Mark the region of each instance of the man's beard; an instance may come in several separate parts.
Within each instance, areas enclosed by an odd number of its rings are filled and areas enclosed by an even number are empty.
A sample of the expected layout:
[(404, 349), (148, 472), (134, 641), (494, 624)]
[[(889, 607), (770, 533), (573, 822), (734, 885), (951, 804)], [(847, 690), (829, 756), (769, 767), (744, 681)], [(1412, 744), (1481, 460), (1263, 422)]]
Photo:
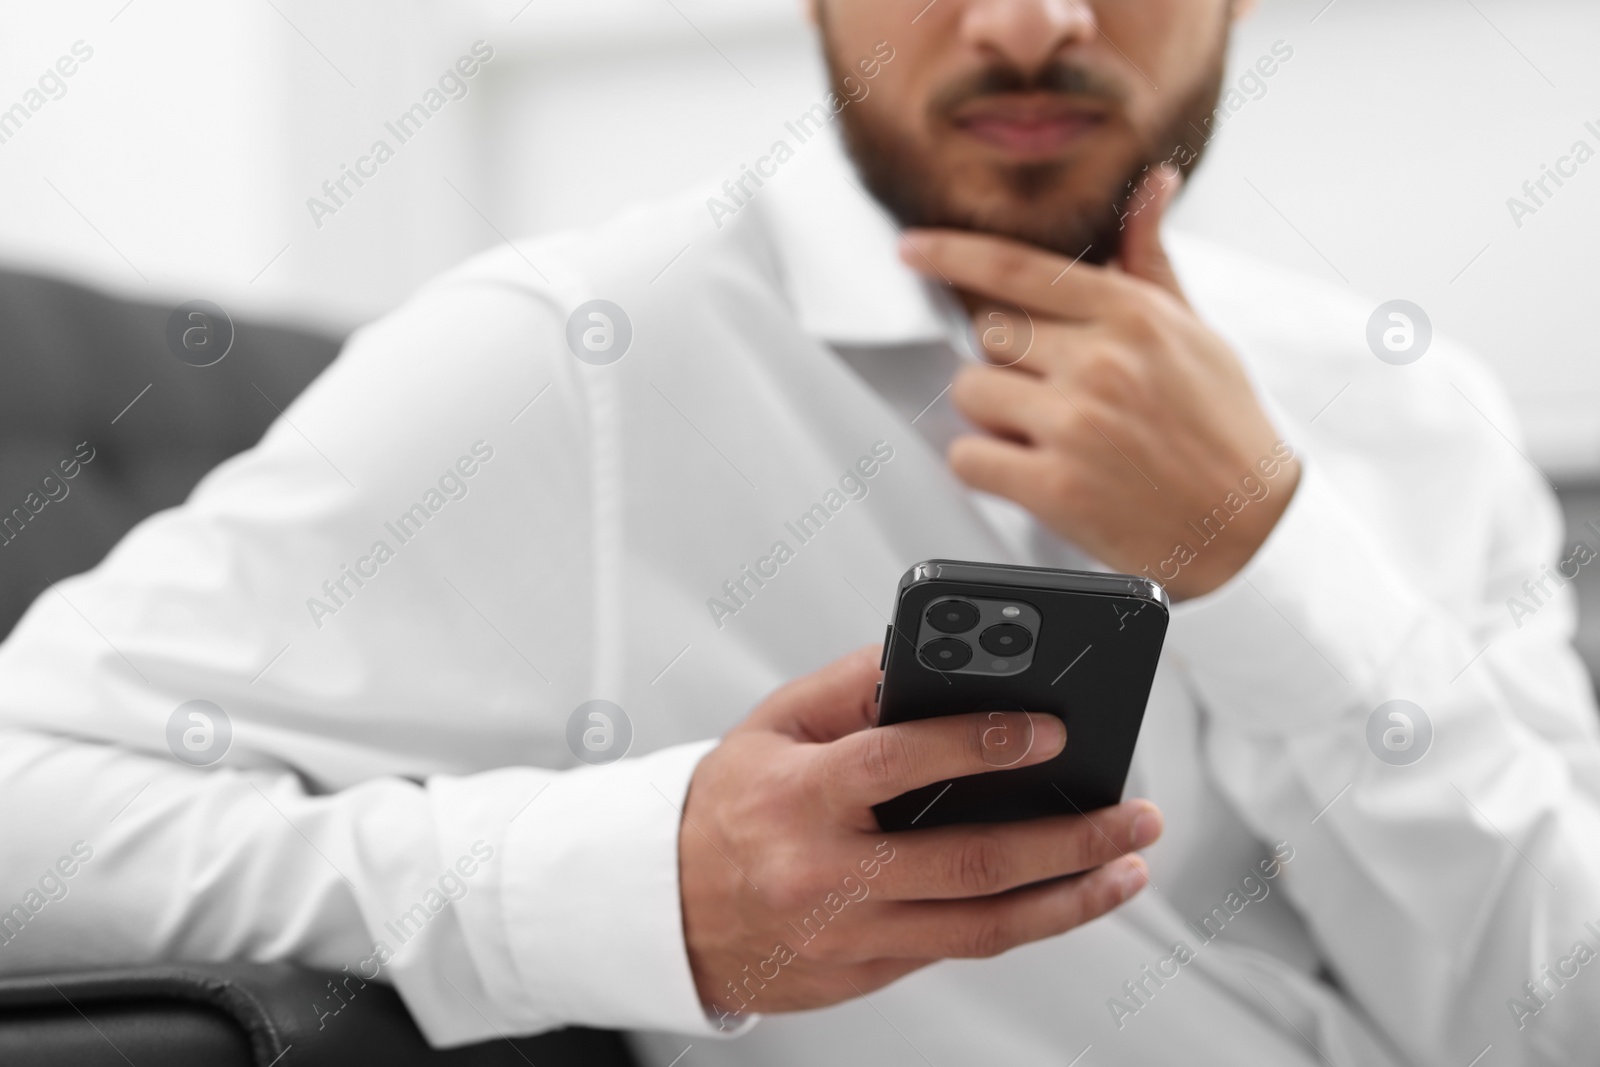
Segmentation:
[[(1144, 187), (1159, 164), (1168, 162), (1185, 174), (1198, 164), (1209, 138), (1224, 76), (1225, 34), (1203, 83), (1186, 95), (1162, 127), (1141, 142), (1130, 165), (1111, 187), (1084, 193), (1069, 202), (1061, 198), (1076, 163), (1055, 161), (992, 165), (1006, 195), (1004, 205), (987, 208), (964, 202), (951, 184), (957, 180), (921, 151), (911, 136), (857, 103), (840, 111), (845, 145), (867, 187), (904, 227), (953, 228), (1005, 235), (1072, 258), (1100, 264), (1112, 261), (1119, 252), (1124, 221), (1135, 198), (1144, 199), (1152, 191)], [(1057, 61), (1032, 77), (1006, 64), (992, 65), (967, 82), (952, 87), (930, 104), (934, 119), (942, 121), (957, 105), (982, 96), (1020, 92), (1051, 92), (1105, 104), (1111, 117), (1124, 115), (1122, 90), (1081, 66)], [(830, 42), (825, 41), (824, 53), (836, 92), (849, 68), (840, 66)]]

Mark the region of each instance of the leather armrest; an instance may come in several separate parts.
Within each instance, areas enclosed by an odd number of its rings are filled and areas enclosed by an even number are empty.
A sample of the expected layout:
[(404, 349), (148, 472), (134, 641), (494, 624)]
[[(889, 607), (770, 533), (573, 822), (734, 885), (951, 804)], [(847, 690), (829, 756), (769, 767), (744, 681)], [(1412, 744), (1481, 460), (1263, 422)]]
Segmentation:
[(183, 965), (0, 979), (0, 1063), (13, 1067), (77, 1064), (159, 1063), (173, 1067), (341, 1067), (354, 1063), (381, 1063), (388, 1067), (439, 1065), (470, 1067), (534, 1063), (542, 1067), (633, 1067), (632, 1056), (618, 1034), (575, 1029), (448, 1050), (430, 1050), (393, 989), (344, 974), (328, 975), (288, 964)]

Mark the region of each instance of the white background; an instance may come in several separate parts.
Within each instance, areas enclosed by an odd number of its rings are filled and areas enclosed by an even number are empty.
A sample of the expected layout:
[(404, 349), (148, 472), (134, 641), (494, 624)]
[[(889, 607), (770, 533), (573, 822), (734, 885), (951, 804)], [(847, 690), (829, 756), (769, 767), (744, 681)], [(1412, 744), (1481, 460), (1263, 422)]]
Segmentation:
[[(0, 260), (69, 276), (156, 301), (206, 297), (233, 309), (347, 327), (389, 309), (420, 281), (505, 236), (594, 223), (625, 204), (733, 173), (822, 90), (813, 41), (794, 0), (483, 0), (110, 0), (64, 5), (0, 3), (0, 109), (10, 105), (79, 38), (95, 55), (0, 151)], [(1557, 476), (1600, 477), (1600, 361), (1596, 361), (1600, 159), (1590, 164), (1519, 230), (1505, 202), (1580, 137), (1600, 148), (1583, 121), (1600, 122), (1600, 3), (1580, 0), (1267, 0), (1235, 39), (1233, 65), (1240, 70), (1281, 38), (1296, 54), (1217, 139), (1178, 216), (1179, 223), (1379, 300), (1404, 297), (1427, 309), (1437, 329), (1468, 341), (1494, 362), (1516, 397), (1534, 456)], [(316, 228), (304, 201), (358, 156), (479, 37), (497, 49), (494, 61), (335, 216)]]

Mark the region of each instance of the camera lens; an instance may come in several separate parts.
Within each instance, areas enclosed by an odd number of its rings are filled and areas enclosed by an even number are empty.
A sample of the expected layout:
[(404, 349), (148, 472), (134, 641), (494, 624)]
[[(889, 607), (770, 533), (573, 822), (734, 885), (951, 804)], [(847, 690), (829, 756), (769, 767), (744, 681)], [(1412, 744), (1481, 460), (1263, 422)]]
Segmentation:
[(957, 670), (967, 665), (972, 657), (971, 647), (965, 642), (956, 638), (947, 637), (930, 640), (919, 651), (919, 656), (926, 665), (936, 670), (946, 671)]
[(963, 633), (977, 625), (980, 616), (978, 608), (969, 602), (960, 600), (945, 600), (933, 604), (926, 613), (927, 622), (937, 630), (949, 634)]
[(985, 629), (979, 637), (979, 644), (988, 652), (997, 656), (1014, 656), (1022, 654), (1030, 647), (1033, 641), (1032, 635), (1024, 626), (1008, 623), (1000, 623)]

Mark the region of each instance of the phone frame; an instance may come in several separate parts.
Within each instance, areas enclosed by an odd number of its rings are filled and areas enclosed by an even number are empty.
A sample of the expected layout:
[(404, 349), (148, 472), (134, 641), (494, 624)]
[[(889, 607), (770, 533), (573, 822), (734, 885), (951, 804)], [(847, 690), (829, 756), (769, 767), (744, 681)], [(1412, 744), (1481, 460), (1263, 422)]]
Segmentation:
[[(896, 590), (895, 617), (886, 634), (878, 699), (880, 726), (937, 716), (1001, 710), (1054, 713), (1068, 725), (1067, 749), (1046, 763), (958, 778), (917, 789), (874, 808), (884, 830), (910, 829), (954, 823), (995, 822), (1085, 812), (1119, 802), (1170, 620), (1170, 602), (1159, 582), (1133, 575), (933, 559), (907, 569)], [(946, 596), (964, 596), (982, 600), (1014, 600), (1038, 608), (1041, 618), (1034, 659), (1023, 673), (1004, 676), (941, 672), (925, 664), (917, 654), (918, 634), (927, 605)], [(1088, 659), (1097, 643), (1102, 652)]]

